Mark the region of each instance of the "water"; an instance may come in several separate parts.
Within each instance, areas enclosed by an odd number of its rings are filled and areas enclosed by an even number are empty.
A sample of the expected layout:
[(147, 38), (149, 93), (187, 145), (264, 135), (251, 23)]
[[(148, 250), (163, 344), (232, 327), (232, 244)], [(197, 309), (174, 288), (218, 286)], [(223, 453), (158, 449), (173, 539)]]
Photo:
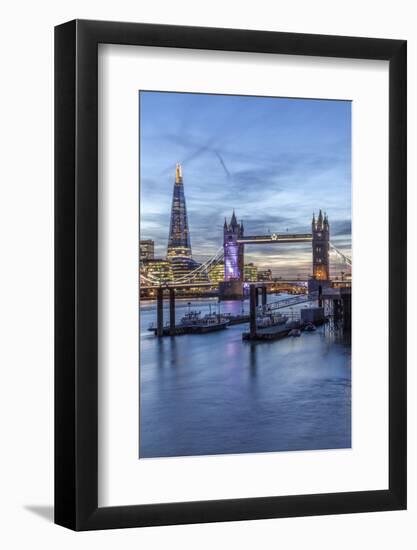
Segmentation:
[[(241, 333), (249, 328), (247, 324), (232, 326), (223, 331), (200, 335), (187, 335), (159, 338), (147, 331), (149, 324), (156, 321), (156, 302), (145, 302), (141, 304), (140, 397), (140, 458), (198, 455), (347, 448), (351, 446), (351, 361), (350, 344), (346, 338), (324, 326), (314, 332), (304, 332), (301, 337), (258, 343), (242, 342)], [(217, 311), (216, 299), (191, 300), (191, 308), (208, 313), (210, 303), (213, 311)], [(242, 308), (241, 302), (222, 302), (221, 310), (239, 314)], [(188, 306), (186, 301), (177, 301), (177, 321), (187, 312)], [(168, 309), (164, 310), (164, 319), (169, 320)], [(268, 296), (269, 301), (277, 301), (277, 296)], [(248, 302), (242, 306), (248, 312)]]

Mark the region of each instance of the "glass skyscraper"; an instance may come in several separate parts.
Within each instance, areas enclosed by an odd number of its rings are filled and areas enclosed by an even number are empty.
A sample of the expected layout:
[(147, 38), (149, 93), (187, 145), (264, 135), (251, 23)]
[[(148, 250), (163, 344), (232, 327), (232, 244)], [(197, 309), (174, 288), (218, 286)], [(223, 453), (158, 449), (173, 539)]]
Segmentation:
[(176, 173), (173, 194), (171, 212), (170, 227), (168, 240), (167, 255), (167, 259), (180, 258), (192, 258), (191, 245), (186, 206), (181, 165), (177, 163), (176, 168)]
[[(192, 252), (186, 205), (184, 190), (182, 170), (181, 164), (177, 163), (176, 166), (171, 212), (170, 227), (168, 239), (167, 254), (167, 259), (171, 262), (174, 281), (183, 278), (199, 267), (198, 263), (192, 259)], [(204, 282), (208, 281), (207, 272), (199, 272), (190, 282)]]

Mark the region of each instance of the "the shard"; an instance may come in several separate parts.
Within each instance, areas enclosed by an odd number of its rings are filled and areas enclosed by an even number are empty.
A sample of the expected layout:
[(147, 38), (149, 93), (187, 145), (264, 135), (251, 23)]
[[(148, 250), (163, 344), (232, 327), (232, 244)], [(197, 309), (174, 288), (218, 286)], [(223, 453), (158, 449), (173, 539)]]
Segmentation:
[(167, 251), (167, 258), (172, 260), (176, 258), (191, 258), (192, 253), (185, 198), (181, 165), (177, 163), (171, 210), (170, 226)]

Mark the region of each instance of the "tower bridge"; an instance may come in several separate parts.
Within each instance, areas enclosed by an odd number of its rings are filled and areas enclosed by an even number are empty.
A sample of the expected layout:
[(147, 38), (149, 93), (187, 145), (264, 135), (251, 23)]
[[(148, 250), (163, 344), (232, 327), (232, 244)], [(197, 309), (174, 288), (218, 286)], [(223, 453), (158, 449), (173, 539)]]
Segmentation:
[(245, 235), (243, 222), (238, 222), (234, 210), (229, 224), (225, 218), (223, 230), (224, 268), (224, 282), (219, 283), (220, 296), (224, 299), (239, 298), (243, 295), (244, 249), (245, 245), (262, 245), (269, 244), (279, 245), (312, 242), (313, 276), (313, 282), (309, 283), (312, 290), (316, 290), (318, 286), (317, 281), (324, 283), (330, 280), (329, 257), (330, 244), (329, 239), (330, 229), (327, 215), (320, 210), (317, 221), (313, 212), (311, 233), (274, 233), (266, 235)]
[(284, 245), (312, 242), (313, 278), (308, 281), (310, 291), (317, 290), (318, 286), (326, 287), (330, 281), (330, 267), (329, 254), (331, 250), (337, 253), (347, 265), (351, 265), (351, 260), (330, 242), (330, 227), (327, 215), (320, 210), (317, 221), (313, 213), (310, 233), (275, 232), (264, 235), (245, 235), (243, 222), (238, 223), (234, 210), (229, 224), (225, 218), (223, 229), (223, 243), (213, 256), (200, 265), (192, 257), (191, 243), (184, 189), (182, 169), (180, 164), (176, 164), (166, 260), (155, 260), (153, 268), (143, 262), (140, 271), (141, 288), (172, 287), (181, 287), (214, 286), (211, 274), (221, 266), (224, 271), (224, 281), (219, 283), (219, 295), (225, 298), (241, 298), (243, 294), (244, 270), (244, 256), (245, 246), (268, 245)]

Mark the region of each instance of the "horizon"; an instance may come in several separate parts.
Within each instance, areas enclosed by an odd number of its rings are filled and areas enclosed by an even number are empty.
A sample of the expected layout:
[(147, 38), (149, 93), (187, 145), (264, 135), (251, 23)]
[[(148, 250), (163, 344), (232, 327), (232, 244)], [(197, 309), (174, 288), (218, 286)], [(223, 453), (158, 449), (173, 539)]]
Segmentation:
[[(140, 181), (141, 239), (155, 240), (155, 257), (165, 258), (166, 254), (176, 162), (181, 163), (193, 258), (201, 262), (212, 256), (222, 244), (224, 217), (229, 222), (234, 208), (238, 221), (243, 220), (246, 235), (293, 232), (310, 232), (313, 212), (326, 211), (329, 217), (331, 241), (347, 255), (351, 255), (351, 101), (299, 99), (140, 91), (139, 95), (140, 109)], [(301, 244), (245, 246), (245, 263), (253, 263), (261, 270), (270, 268), (274, 276), (303, 276), (311, 273), (311, 243)], [(342, 265), (332, 256), (332, 273), (341, 271)]]

